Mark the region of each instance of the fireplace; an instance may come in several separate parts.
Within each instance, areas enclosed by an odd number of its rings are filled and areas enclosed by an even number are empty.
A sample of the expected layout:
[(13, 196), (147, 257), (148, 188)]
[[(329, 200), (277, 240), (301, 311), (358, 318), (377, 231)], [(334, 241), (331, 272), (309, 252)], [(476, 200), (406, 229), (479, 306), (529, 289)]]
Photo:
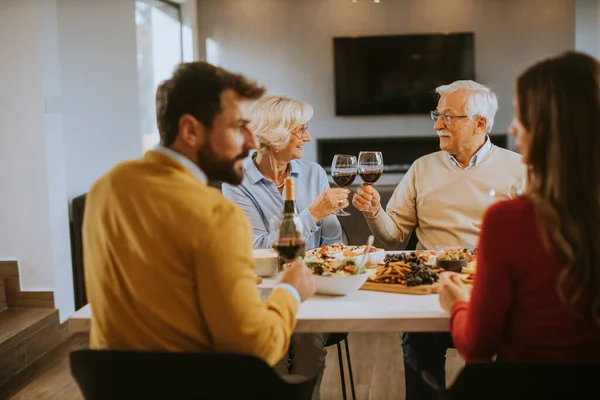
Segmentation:
[[(348, 154), (358, 156), (360, 151), (381, 151), (384, 159), (384, 173), (389, 174), (404, 174), (409, 168), (415, 160), (424, 155), (439, 151), (439, 140), (436, 135), (426, 136), (395, 137), (326, 139), (317, 139), (317, 161), (329, 174), (331, 170), (331, 165), (335, 154)], [(495, 134), (490, 136), (492, 143), (500, 147), (507, 148), (508, 142), (508, 134)]]

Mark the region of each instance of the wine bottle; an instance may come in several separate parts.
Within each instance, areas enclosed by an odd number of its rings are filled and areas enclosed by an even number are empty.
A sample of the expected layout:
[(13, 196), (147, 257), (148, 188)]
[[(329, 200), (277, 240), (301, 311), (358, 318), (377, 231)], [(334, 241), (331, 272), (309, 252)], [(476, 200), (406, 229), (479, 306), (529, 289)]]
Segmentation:
[(284, 189), (284, 203), (283, 216), (279, 228), (279, 234), (274, 247), (279, 253), (283, 261), (290, 262), (304, 254), (305, 250), (305, 240), (303, 227), (298, 214), (295, 198), (294, 178), (286, 178)]

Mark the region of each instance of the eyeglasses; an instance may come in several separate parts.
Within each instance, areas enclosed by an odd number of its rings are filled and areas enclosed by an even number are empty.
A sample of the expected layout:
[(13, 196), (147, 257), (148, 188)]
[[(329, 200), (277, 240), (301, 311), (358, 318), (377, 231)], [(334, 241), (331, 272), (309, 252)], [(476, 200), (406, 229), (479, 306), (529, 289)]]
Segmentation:
[(291, 132), (293, 134), (299, 138), (300, 139), (305, 139), (309, 137), (308, 126), (309, 125), (303, 125), (299, 127)]
[(445, 114), (438, 113), (437, 111), (430, 111), (430, 114), (433, 121), (437, 121), (441, 116), (443, 122), (446, 124), (450, 124), (454, 119), (468, 118), (468, 116), (456, 116)]

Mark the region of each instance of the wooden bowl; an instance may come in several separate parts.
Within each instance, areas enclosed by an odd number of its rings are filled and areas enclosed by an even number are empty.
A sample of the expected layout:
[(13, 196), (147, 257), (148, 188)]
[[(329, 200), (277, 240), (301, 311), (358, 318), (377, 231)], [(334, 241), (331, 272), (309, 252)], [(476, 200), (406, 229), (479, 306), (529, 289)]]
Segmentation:
[(455, 260), (441, 260), (437, 259), (436, 261), (436, 265), (440, 268), (441, 268), (447, 271), (451, 271), (461, 273), (463, 267), (466, 267), (468, 263), (468, 259), (466, 257), (465, 259)]

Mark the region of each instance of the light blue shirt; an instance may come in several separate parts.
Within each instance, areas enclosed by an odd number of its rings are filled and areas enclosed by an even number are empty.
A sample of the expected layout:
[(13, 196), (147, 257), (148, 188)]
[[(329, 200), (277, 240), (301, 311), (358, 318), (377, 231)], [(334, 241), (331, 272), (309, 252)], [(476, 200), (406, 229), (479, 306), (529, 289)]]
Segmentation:
[(152, 149), (152, 150), (163, 154), (180, 163), (186, 167), (195, 177), (203, 183), (207, 184), (208, 180), (205, 173), (194, 163), (189, 159), (180, 153), (162, 145), (158, 145)]
[[(281, 219), (283, 211), (284, 201), (274, 182), (264, 177), (253, 162), (256, 152), (244, 161), (244, 178), (242, 184), (238, 186), (223, 184), (222, 189), (223, 195), (238, 204), (243, 210), (249, 219), (254, 231), (254, 248), (271, 248), (272, 237), (271, 222), (273, 218)], [(302, 223), (306, 233), (306, 248), (310, 249), (330, 244), (342, 242), (342, 228), (336, 216), (330, 215), (316, 224), (308, 208), (321, 192), (330, 188), (327, 174), (321, 166), (312, 162), (301, 160), (291, 160), (290, 165), (290, 176), (295, 179), (296, 203)]]
[(464, 168), (458, 162), (454, 155), (450, 154), (450, 158), (456, 165), (462, 169), (467, 170), (475, 166), (479, 165), (483, 160), (492, 147), (491, 139), (486, 134), (486, 140), (484, 144), (478, 151), (470, 160), (468, 166)]
[[(194, 163), (189, 159), (183, 155), (167, 147), (159, 145), (153, 148), (152, 150), (163, 154), (180, 163), (186, 167), (195, 177), (203, 183), (207, 184), (208, 180), (206, 174)], [(275, 285), (274, 289), (281, 288), (291, 293), (297, 301), (298, 305), (302, 302), (299, 294), (296, 288), (291, 285), (283, 283), (279, 284)]]

